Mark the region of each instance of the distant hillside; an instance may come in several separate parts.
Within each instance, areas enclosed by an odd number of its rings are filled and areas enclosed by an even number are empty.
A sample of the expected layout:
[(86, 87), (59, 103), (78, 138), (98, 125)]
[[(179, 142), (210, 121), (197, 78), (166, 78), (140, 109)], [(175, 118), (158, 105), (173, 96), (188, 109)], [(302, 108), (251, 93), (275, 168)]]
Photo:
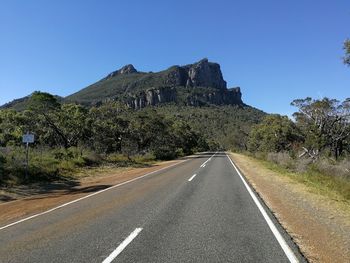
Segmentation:
[(190, 125), (192, 129), (201, 134), (209, 144), (210, 148), (225, 149), (247, 150), (246, 146), (249, 133), (253, 125), (261, 122), (266, 113), (253, 107), (245, 105), (244, 106), (236, 105), (225, 105), (221, 106), (213, 105), (204, 107), (182, 106), (169, 104), (154, 108), (161, 114), (164, 114), (169, 116), (173, 116), (180, 120), (184, 121)]
[[(133, 65), (129, 64), (109, 74), (104, 78), (97, 82), (79, 91), (64, 98), (57, 96), (59, 101), (65, 103), (76, 103), (88, 106), (97, 106), (109, 101), (119, 101), (129, 106), (130, 108), (139, 109), (149, 106), (153, 106), (167, 104), (172, 104), (184, 106), (236, 105), (244, 106), (241, 91), (239, 87), (228, 89), (226, 82), (223, 78), (219, 64), (207, 61), (209, 59), (203, 59), (198, 62), (182, 66), (173, 66), (165, 70), (158, 72), (140, 72), (135, 69)], [(28, 96), (14, 100), (1, 106), (0, 109), (11, 108), (20, 111), (24, 110), (27, 106), (27, 102), (30, 96)]]
[[(17, 111), (22, 111), (26, 109), (27, 109), (28, 103), (29, 100), (31, 95), (28, 95), (28, 96), (17, 99), (16, 99), (1, 106), (0, 105), (0, 109), (13, 109)], [(56, 99), (60, 102), (63, 102), (64, 99), (62, 97), (55, 95)]]

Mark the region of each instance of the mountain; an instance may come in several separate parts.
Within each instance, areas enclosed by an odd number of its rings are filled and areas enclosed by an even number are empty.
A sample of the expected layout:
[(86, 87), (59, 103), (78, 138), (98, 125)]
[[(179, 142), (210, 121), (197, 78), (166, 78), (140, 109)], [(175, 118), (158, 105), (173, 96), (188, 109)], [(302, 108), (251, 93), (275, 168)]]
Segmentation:
[[(226, 81), (223, 78), (219, 63), (208, 62), (208, 59), (203, 59), (195, 63), (182, 66), (173, 66), (165, 70), (158, 72), (138, 72), (133, 65), (129, 64), (109, 74), (99, 81), (79, 91), (64, 98), (56, 97), (62, 102), (71, 102), (81, 104), (88, 106), (97, 106), (109, 101), (114, 100), (123, 102), (132, 108), (137, 109), (143, 108), (147, 106), (153, 106), (171, 103), (178, 105), (187, 106), (229, 105), (244, 105), (241, 98), (242, 95), (239, 87), (228, 89)], [(30, 95), (29, 96), (15, 100), (0, 107), (2, 108), (13, 108), (17, 110), (24, 110)]]
[[(131, 63), (109, 74), (97, 82), (75, 93), (63, 98), (56, 96), (61, 103), (77, 103), (90, 107), (99, 106), (109, 101), (119, 101), (138, 111), (128, 111), (131, 119), (133, 115), (142, 114), (151, 115), (157, 112), (162, 115), (181, 120), (190, 125), (192, 129), (202, 135), (211, 148), (230, 148), (245, 149), (248, 135), (252, 126), (260, 122), (266, 113), (247, 105), (243, 103), (240, 87), (228, 89), (218, 63), (209, 62), (208, 59), (203, 59), (195, 63), (182, 66), (174, 66), (159, 72), (139, 72)], [(30, 96), (12, 101), (4, 105), (0, 108), (10, 108), (20, 111), (25, 109)]]
[(65, 98), (66, 101), (80, 103), (86, 105), (96, 105), (111, 100), (116, 100), (123, 101), (132, 108), (138, 109), (147, 106), (173, 102), (177, 104), (192, 106), (200, 106), (209, 104), (222, 105), (242, 105), (241, 94), (240, 88), (227, 89), (226, 81), (223, 78), (219, 64), (207, 61), (209, 59), (203, 59), (196, 63), (183, 66), (173, 66), (163, 71), (152, 73), (138, 72), (133, 65), (127, 65), (116, 71), (109, 74), (104, 78), (97, 82)]
[[(27, 109), (28, 103), (29, 100), (31, 95), (30, 95), (17, 99), (13, 100), (0, 106), (0, 110), (3, 109), (13, 109), (17, 111), (22, 111), (26, 109)], [(58, 102), (64, 102), (64, 98), (56, 95), (55, 96)]]

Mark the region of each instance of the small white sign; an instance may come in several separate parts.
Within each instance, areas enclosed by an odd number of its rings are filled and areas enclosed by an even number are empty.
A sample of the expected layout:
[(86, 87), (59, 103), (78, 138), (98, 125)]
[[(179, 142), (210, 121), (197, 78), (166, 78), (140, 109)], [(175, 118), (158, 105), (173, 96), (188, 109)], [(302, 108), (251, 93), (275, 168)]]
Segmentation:
[(22, 139), (23, 143), (34, 143), (34, 134), (27, 134), (23, 135)]

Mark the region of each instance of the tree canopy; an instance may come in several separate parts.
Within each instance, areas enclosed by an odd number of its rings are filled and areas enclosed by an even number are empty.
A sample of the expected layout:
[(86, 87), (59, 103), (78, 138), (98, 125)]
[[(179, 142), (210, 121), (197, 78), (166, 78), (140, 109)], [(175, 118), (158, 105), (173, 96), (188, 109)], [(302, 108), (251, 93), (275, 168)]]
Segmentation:
[(345, 52), (345, 54), (343, 58), (344, 62), (344, 64), (348, 65), (349, 67), (350, 65), (350, 39), (347, 39), (344, 43), (343, 48)]

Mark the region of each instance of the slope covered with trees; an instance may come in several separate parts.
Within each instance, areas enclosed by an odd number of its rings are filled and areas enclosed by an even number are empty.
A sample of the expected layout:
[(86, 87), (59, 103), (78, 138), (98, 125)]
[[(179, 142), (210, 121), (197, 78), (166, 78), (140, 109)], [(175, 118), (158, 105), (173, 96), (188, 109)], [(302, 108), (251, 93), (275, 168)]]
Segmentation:
[(28, 132), (35, 134), (35, 144), (31, 146), (31, 157), (38, 162), (31, 162), (30, 178), (34, 180), (41, 178), (47, 180), (54, 179), (61, 175), (71, 171), (74, 166), (97, 165), (101, 163), (113, 161), (113, 155), (124, 155), (130, 162), (134, 156), (145, 156), (151, 159), (169, 159), (190, 154), (197, 151), (224, 149), (245, 149), (247, 137), (251, 126), (259, 121), (266, 114), (249, 106), (237, 106), (231, 105), (198, 107), (169, 104), (135, 110), (118, 101), (111, 101), (98, 106), (87, 107), (73, 103), (60, 103), (54, 95), (36, 91), (28, 100), (27, 109), (23, 111), (16, 111), (12, 109), (0, 110), (0, 135), (2, 171), (2, 181), (16, 180), (20, 182), (24, 175), (22, 135)]

